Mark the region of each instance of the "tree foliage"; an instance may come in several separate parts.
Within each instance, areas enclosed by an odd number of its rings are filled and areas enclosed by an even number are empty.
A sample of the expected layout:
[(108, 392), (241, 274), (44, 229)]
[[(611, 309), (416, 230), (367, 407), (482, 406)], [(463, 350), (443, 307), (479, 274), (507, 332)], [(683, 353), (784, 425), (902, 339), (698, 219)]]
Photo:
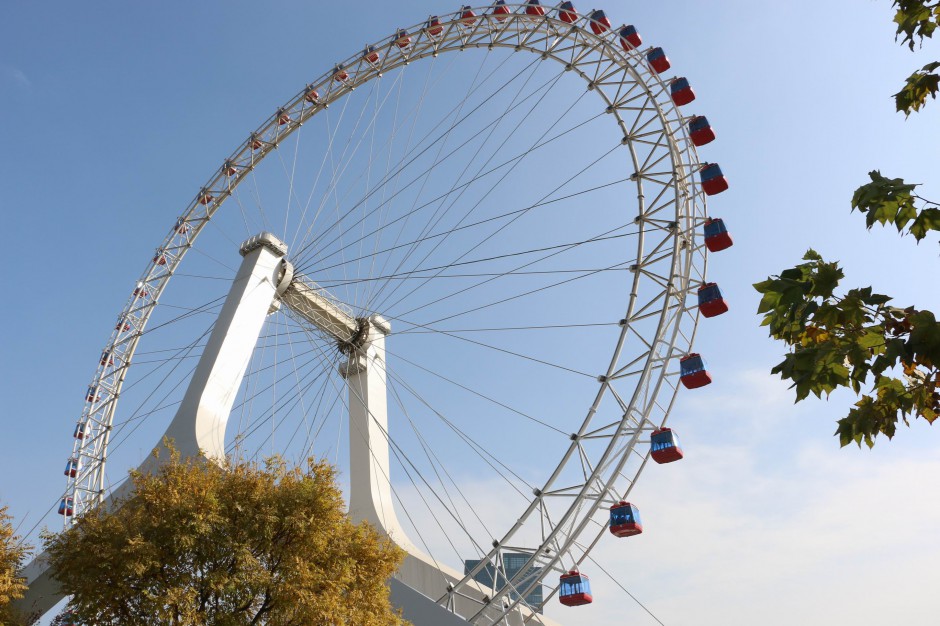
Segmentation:
[(12, 518), (8, 513), (8, 508), (4, 505), (0, 510), (0, 624), (9, 625), (21, 623), (21, 618), (14, 614), (14, 610), (11, 604), (15, 600), (21, 598), (26, 588), (25, 580), (20, 576), (20, 571), (29, 552), (28, 548), (15, 533), (12, 523)]
[(931, 312), (889, 306), (890, 297), (872, 292), (871, 288), (853, 289), (841, 296), (836, 295), (836, 289), (844, 275), (837, 263), (827, 262), (812, 249), (803, 257), (806, 262), (754, 285), (763, 296), (757, 312), (764, 315), (762, 325), (768, 326), (771, 336), (786, 343), (792, 349), (771, 372), (793, 382), (798, 402), (812, 394), (818, 397), (843, 387), (853, 390), (860, 398), (845, 417), (839, 420), (836, 432), (843, 446), (853, 442), (873, 446), (876, 435), (894, 436), (899, 419), (908, 425), (910, 417), (922, 417), (932, 424), (940, 414), (940, 325)]
[(900, 233), (905, 234), (905, 228), (918, 242), (924, 238), (929, 231), (940, 231), (940, 206), (915, 194), (914, 189), (920, 185), (907, 183), (899, 178), (890, 179), (881, 175), (879, 171), (873, 171), (868, 174), (872, 182), (861, 186), (855, 191), (852, 200), (852, 209), (857, 210), (866, 215), (866, 223), (869, 229), (877, 222), (883, 225), (892, 223)]
[[(916, 43), (922, 45), (925, 38), (932, 38), (934, 32), (940, 24), (940, 2), (928, 2), (924, 0), (894, 0), (893, 4), (896, 9), (894, 21), (897, 25), (896, 36), (913, 51)], [(906, 79), (905, 84), (899, 92), (894, 95), (897, 111), (909, 114), (920, 110), (926, 103), (928, 96), (935, 99), (940, 83), (940, 76), (935, 72), (940, 66), (940, 62), (931, 62), (916, 70)]]
[[(921, 417), (933, 424), (940, 413), (940, 326), (932, 311), (889, 306), (890, 296), (873, 293), (871, 287), (850, 289), (842, 295), (835, 293), (844, 274), (836, 262), (827, 262), (811, 248), (804, 257), (803, 263), (753, 285), (763, 295), (758, 310), (773, 339), (783, 341), (790, 350), (771, 372), (793, 382), (797, 403), (812, 394), (819, 397), (840, 388), (851, 389), (859, 398), (846, 417), (839, 420), (836, 432), (842, 446), (853, 442), (873, 446), (877, 435), (894, 436), (899, 422)], [(931, 231), (940, 231), (940, 205), (915, 194), (916, 185), (873, 171), (869, 173), (870, 182), (859, 187), (852, 196), (851, 207), (864, 215), (869, 229), (876, 223), (895, 226), (900, 234), (912, 234), (918, 243)], [(940, 3), (921, 0), (893, 0), (897, 37), (912, 50), (926, 38), (931, 38), (940, 22)], [(919, 111), (938, 92), (940, 62), (933, 62), (916, 71), (895, 98), (898, 112)]]
[(238, 626), (251, 624), (392, 626), (405, 623), (389, 605), (387, 581), (401, 561), (403, 552), (366, 523), (355, 525), (344, 514), (342, 497), (335, 483), (334, 470), (324, 462), (309, 462), (305, 470), (289, 467), (277, 457), (262, 465), (242, 462), (223, 468), (201, 461), (181, 461), (176, 454), (156, 475), (132, 474), (135, 493), (110, 510), (99, 509), (84, 515), (68, 532), (44, 537), (52, 568), (65, 593), (72, 596), (67, 609), (78, 622), (105, 625), (179, 625)]

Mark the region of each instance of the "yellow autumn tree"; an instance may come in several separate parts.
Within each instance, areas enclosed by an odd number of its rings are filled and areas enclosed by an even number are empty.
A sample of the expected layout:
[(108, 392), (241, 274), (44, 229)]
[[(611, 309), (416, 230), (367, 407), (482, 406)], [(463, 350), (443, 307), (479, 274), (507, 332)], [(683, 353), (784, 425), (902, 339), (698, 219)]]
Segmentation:
[(353, 524), (346, 515), (333, 468), (326, 463), (309, 461), (305, 468), (291, 467), (277, 457), (264, 463), (232, 462), (226, 467), (199, 461), (173, 458), (156, 474), (131, 473), (135, 493), (117, 506), (85, 514), (69, 531), (43, 538), (54, 573), (69, 601), (70, 617), (77, 623), (130, 626), (179, 625), (236, 626), (255, 624), (275, 626), (300, 625), (397, 626), (406, 623), (389, 604), (387, 581), (400, 564), (403, 552), (367, 524)]
[(19, 574), (29, 550), (22, 542), (16, 534), (7, 507), (3, 505), (0, 509), (0, 624), (5, 625), (20, 624), (21, 620), (14, 612), (11, 602), (22, 597), (26, 587), (24, 579)]

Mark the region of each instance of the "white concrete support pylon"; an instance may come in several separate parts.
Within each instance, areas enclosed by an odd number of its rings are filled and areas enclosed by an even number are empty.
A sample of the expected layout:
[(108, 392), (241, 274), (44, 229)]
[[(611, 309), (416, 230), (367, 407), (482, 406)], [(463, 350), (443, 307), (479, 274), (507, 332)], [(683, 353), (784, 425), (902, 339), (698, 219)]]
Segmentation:
[(390, 442), (388, 432), (387, 385), (385, 339), (392, 328), (382, 316), (374, 315), (361, 323), (367, 325), (361, 345), (353, 349), (348, 358), (338, 369), (347, 382), (348, 394), (350, 453), (350, 490), (349, 513), (354, 522), (367, 521), (411, 553), (416, 550), (401, 527), (394, 510), (390, 481)]
[(183, 458), (201, 455), (220, 463), (225, 459), (225, 430), (232, 407), (265, 320), (276, 298), (287, 286), (284, 282), (287, 245), (269, 233), (261, 233), (242, 244), (240, 252), (244, 258), (174, 419), (166, 431), (165, 437), (171, 439)]

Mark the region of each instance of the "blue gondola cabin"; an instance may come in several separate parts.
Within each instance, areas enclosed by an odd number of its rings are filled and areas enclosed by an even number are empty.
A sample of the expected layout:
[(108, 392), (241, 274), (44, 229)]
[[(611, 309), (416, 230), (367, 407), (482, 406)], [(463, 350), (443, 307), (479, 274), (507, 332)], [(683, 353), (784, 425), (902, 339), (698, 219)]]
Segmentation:
[(642, 524), (638, 508), (636, 506), (624, 501), (622, 501), (610, 507), (610, 518), (609, 529), (611, 533), (617, 537), (628, 537), (641, 534), (643, 530)]
[(559, 6), (558, 13), (559, 19), (564, 22), (570, 24), (574, 22), (578, 19), (578, 14), (572, 2), (566, 1)]
[(633, 25), (625, 25), (619, 31), (621, 46), (627, 51), (637, 48), (642, 44), (642, 40), (636, 29)]
[(711, 383), (712, 379), (706, 368), (705, 362), (699, 354), (692, 353), (680, 359), (680, 379), (683, 385), (688, 389), (693, 389), (705, 386)]
[(670, 94), (673, 101), (677, 106), (683, 106), (695, 100), (695, 94), (687, 78), (683, 77), (674, 78), (670, 83)]
[(689, 122), (689, 131), (691, 140), (694, 146), (700, 147), (714, 141), (716, 137), (715, 133), (708, 120), (705, 116), (696, 116)]
[(728, 182), (721, 169), (717, 163), (706, 163), (700, 171), (701, 184), (704, 192), (709, 196), (718, 194), (728, 189)]
[(61, 499), (58, 514), (66, 516), (72, 516), (74, 512), (74, 506), (72, 497), (69, 497)]
[(86, 401), (90, 403), (99, 401), (101, 397), (100, 393), (97, 386), (89, 386), (86, 396)]
[(712, 252), (717, 252), (733, 246), (733, 240), (722, 219), (720, 218), (710, 218), (705, 221), (704, 227), (705, 243), (708, 250)]
[(671, 429), (666, 427), (654, 430), (651, 436), (651, 455), (654, 461), (659, 464), (663, 464), (681, 460), (684, 456), (677, 433)]
[(656, 47), (649, 51), (646, 56), (648, 64), (658, 74), (668, 70), (671, 66), (670, 61), (661, 47)]
[(596, 10), (590, 16), (592, 32), (596, 35), (600, 35), (611, 28), (611, 22), (603, 10)]
[(577, 570), (572, 570), (560, 577), (559, 595), (559, 599), (562, 604), (566, 606), (577, 606), (589, 604), (593, 601), (589, 580), (587, 576), (578, 572)]
[(74, 478), (77, 474), (79, 470), (79, 464), (77, 458), (71, 457), (67, 462), (66, 469), (65, 467), (64, 475)]
[(717, 283), (711, 282), (700, 286), (697, 293), (699, 310), (704, 317), (709, 318), (726, 313), (729, 309), (728, 305), (723, 297)]
[(86, 432), (86, 423), (77, 423), (74, 432), (74, 439), (84, 439)]

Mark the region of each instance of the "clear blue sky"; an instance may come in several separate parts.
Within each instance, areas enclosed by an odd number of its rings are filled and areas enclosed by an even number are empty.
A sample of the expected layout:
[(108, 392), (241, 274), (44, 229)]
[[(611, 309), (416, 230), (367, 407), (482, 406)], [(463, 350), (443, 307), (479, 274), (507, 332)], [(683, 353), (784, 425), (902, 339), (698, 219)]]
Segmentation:
[[(757, 325), (755, 282), (796, 263), (809, 245), (844, 264), (848, 285), (868, 285), (895, 296), (898, 304), (938, 309), (936, 237), (917, 245), (888, 231), (866, 232), (862, 217), (848, 213), (851, 192), (872, 168), (922, 184), (925, 196), (940, 197), (937, 174), (940, 104), (905, 121), (890, 97), (910, 71), (940, 56), (933, 41), (915, 55), (895, 44), (888, 0), (809, 2), (718, 2), (611, 3), (606, 9), (613, 21), (637, 24), (646, 42), (664, 46), (677, 72), (690, 78), (697, 92), (696, 111), (707, 114), (720, 138), (706, 152), (728, 175), (732, 190), (715, 199), (710, 211), (727, 219), (736, 245), (710, 261), (710, 275), (719, 281), (733, 310), (701, 325), (696, 346), (708, 359), (717, 383), (697, 394), (683, 393), (671, 420), (682, 432), (690, 457), (681, 464), (648, 469), (638, 490), (649, 531), (603, 561), (666, 624), (926, 624), (934, 623), (940, 604), (936, 596), (939, 508), (928, 481), (940, 471), (940, 434), (920, 423), (873, 450), (840, 449), (831, 434), (851, 399), (839, 393), (827, 401), (794, 406), (785, 386), (767, 376), (780, 351)], [(71, 432), (101, 348), (129, 291), (171, 222), (223, 158), (276, 108), (335, 62), (400, 27), (458, 7), (426, 0), (404, 3), (361, 1), (354, 8), (306, 2), (33, 3), (5, 2), (0, 11), (0, 204), (5, 230), (0, 380), (4, 405), (0, 497), (26, 530), (36, 524), (63, 487), (62, 467), (72, 447)], [(637, 624), (654, 623), (616, 588), (597, 576), (595, 591), (608, 599), (582, 611), (553, 611), (564, 624), (602, 624), (621, 614)]]

